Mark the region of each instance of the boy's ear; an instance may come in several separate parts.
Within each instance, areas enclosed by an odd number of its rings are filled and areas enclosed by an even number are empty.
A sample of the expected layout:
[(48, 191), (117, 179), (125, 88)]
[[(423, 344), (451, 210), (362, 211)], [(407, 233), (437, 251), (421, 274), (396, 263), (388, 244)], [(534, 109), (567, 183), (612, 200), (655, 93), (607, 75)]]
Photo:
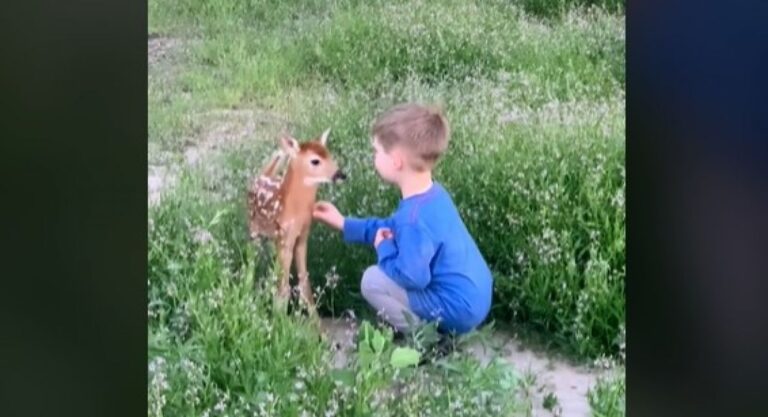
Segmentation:
[(403, 152), (398, 148), (395, 148), (391, 150), (390, 154), (394, 165), (397, 170), (401, 170), (405, 165), (405, 156)]
[(278, 141), (281, 149), (290, 156), (293, 157), (299, 152), (299, 144), (297, 140), (289, 135), (283, 134)]

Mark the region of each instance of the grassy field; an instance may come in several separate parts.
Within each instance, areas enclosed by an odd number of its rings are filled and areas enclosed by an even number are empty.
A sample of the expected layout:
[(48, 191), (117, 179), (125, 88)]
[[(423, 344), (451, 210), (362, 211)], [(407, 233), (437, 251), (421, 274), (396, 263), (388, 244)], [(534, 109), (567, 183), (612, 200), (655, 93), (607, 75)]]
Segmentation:
[[(344, 213), (355, 215), (387, 215), (397, 203), (397, 192), (380, 184), (372, 169), (368, 130), (375, 115), (395, 103), (413, 101), (441, 104), (453, 126), (449, 152), (438, 167), (435, 177), (447, 187), (495, 274), (493, 318), (498, 324), (534, 331), (559, 349), (586, 359), (605, 357), (623, 361), (625, 332), (624, 16), (623, 2), (543, 0), (468, 2), (447, 0), (436, 2), (149, 0), (150, 49), (148, 158), (152, 167), (162, 167), (173, 180), (160, 201), (149, 208), (149, 293), (150, 415), (366, 415), (385, 408), (393, 415), (411, 415), (416, 407), (441, 415), (506, 415), (526, 409), (524, 398), (512, 394), (525, 383), (500, 362), (486, 367), (460, 354), (445, 365), (412, 369), (392, 360), (393, 347), (383, 334), (359, 353), (348, 373), (330, 370), (329, 347), (305, 318), (272, 312), (270, 298), (271, 269), (246, 238), (244, 191), (249, 178), (273, 150), (275, 136), (284, 129), (305, 140), (331, 127), (330, 147), (351, 179), (341, 186), (322, 189), (321, 198), (333, 200)], [(375, 259), (369, 248), (344, 246), (337, 234), (316, 226), (309, 246), (311, 279), (321, 293), (322, 314), (338, 315), (347, 310), (370, 319), (359, 295), (359, 274)], [(623, 415), (622, 379), (597, 386), (589, 400), (605, 415)], [(394, 379), (400, 392), (387, 391)]]
[(588, 394), (589, 401), (591, 408), (593, 417), (601, 417), (624, 416), (626, 412), (625, 398), (626, 392), (625, 375), (623, 371), (619, 374), (611, 378), (600, 379), (594, 388)]

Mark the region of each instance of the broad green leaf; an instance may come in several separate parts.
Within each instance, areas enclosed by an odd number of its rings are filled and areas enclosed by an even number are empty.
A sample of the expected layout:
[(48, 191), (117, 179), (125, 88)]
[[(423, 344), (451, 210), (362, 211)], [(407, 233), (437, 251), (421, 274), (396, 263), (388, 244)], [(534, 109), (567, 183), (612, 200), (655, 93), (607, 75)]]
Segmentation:
[(357, 354), (358, 360), (359, 365), (363, 368), (367, 367), (373, 362), (374, 354), (371, 348), (369, 343), (364, 343), (361, 341), (359, 345)]
[(438, 361), (439, 366), (447, 370), (458, 373), (461, 373), (462, 371), (459, 367), (453, 364), (446, 361)]
[(393, 367), (398, 368), (403, 368), (409, 366), (413, 366), (418, 365), (420, 358), (420, 354), (417, 350), (410, 348), (396, 347), (393, 352), (391, 356), (390, 363)]
[(331, 372), (331, 375), (334, 381), (338, 381), (342, 383), (347, 386), (352, 387), (355, 385), (355, 375), (352, 370), (344, 369), (336, 369)]
[(374, 331), (374, 337), (373, 335), (372, 345), (374, 352), (378, 353), (382, 353), (386, 340), (382, 334), (378, 331)]

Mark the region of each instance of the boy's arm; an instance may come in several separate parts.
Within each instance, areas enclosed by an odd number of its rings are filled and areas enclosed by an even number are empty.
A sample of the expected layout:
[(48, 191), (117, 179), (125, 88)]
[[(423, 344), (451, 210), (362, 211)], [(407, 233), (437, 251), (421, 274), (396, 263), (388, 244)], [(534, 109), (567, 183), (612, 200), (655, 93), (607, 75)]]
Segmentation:
[(367, 218), (344, 217), (342, 230), (344, 240), (348, 243), (360, 243), (373, 244), (377, 230), (383, 227), (389, 227), (390, 219), (374, 218), (375, 217)]
[(435, 246), (427, 230), (420, 225), (405, 225), (394, 232), (394, 239), (384, 239), (376, 249), (378, 258), (378, 266), (393, 280), (402, 287), (409, 290), (424, 289), (431, 281), (430, 263), (436, 251)]

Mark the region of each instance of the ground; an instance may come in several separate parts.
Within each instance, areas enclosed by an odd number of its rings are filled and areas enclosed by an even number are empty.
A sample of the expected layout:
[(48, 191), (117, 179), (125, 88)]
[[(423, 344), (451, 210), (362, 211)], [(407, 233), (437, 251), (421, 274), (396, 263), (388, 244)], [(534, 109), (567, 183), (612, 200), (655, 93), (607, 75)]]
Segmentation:
[[(591, 415), (587, 394), (588, 390), (594, 387), (598, 377), (610, 375), (612, 371), (580, 365), (541, 350), (534, 349), (506, 331), (496, 331), (490, 343), (473, 342), (469, 348), (474, 355), (484, 363), (499, 355), (516, 369), (524, 374), (531, 384), (528, 390), (532, 406), (532, 416), (562, 416), (585, 417)], [(352, 347), (352, 338), (356, 331), (357, 322), (349, 319), (333, 318), (324, 318), (322, 323), (323, 330), (337, 350), (334, 355), (334, 367), (343, 368), (347, 364)], [(556, 399), (556, 404), (549, 410), (544, 407), (545, 399), (551, 395)]]
[[(175, 139), (170, 144), (151, 141), (148, 145), (148, 182), (149, 206), (156, 205), (163, 197), (164, 193), (176, 186), (183, 171), (190, 167), (214, 168), (222, 155), (234, 152), (248, 145), (248, 141), (255, 137), (271, 137), (266, 132), (275, 132), (291, 127), (293, 122), (276, 110), (250, 102), (246, 108), (189, 109), (183, 116), (194, 120), (198, 128)], [(482, 362), (498, 355), (525, 376), (527, 393), (531, 406), (531, 416), (591, 416), (588, 391), (594, 387), (600, 377), (612, 374), (618, 370), (596, 367), (586, 363), (575, 363), (549, 351), (536, 348), (511, 332), (498, 330), (494, 332), (489, 343), (474, 342), (467, 348)], [(149, 78), (170, 80), (177, 76), (178, 61), (183, 51), (198, 42), (194, 36), (184, 37), (150, 35), (148, 41)], [(321, 327), (333, 346), (339, 347), (334, 354), (334, 365), (342, 369), (350, 358), (350, 342), (358, 321), (335, 318), (323, 318)], [(499, 122), (522, 124), (539, 116), (512, 109)], [(574, 119), (582, 120), (590, 116), (563, 110), (564, 104), (550, 112), (554, 114), (573, 114)], [(597, 117), (595, 124), (602, 120), (602, 112), (592, 112), (590, 117)], [(562, 120), (562, 125), (570, 125), (568, 120)], [(544, 106), (543, 113), (547, 115), (548, 107)]]
[[(506, 332), (499, 331), (494, 335), (493, 348), (476, 342), (470, 349), (480, 360), (487, 361), (494, 348), (516, 369), (528, 376), (533, 384), (529, 392), (534, 416), (590, 416), (590, 409), (587, 397), (588, 390), (594, 386), (598, 377), (611, 372), (573, 363), (527, 346), (519, 339)], [(207, 126), (198, 137), (192, 139), (182, 152), (181, 164), (194, 165), (215, 158), (216, 153), (226, 147), (236, 146), (248, 137), (258, 125), (266, 123), (285, 123), (280, 116), (266, 111), (262, 112), (247, 110), (222, 110), (206, 113)], [(336, 367), (343, 368), (349, 357), (351, 336), (355, 330), (356, 322), (342, 319), (323, 318), (323, 328), (330, 341), (340, 348), (334, 353)], [(173, 186), (179, 163), (169, 162), (163, 165), (150, 165), (148, 175), (149, 204), (155, 204), (162, 196), (163, 191)], [(182, 41), (165, 38), (155, 38), (148, 41), (148, 52), (150, 59), (150, 67), (162, 63), (163, 58), (182, 45)], [(549, 411), (544, 406), (546, 397), (551, 394), (556, 398), (556, 405)]]

